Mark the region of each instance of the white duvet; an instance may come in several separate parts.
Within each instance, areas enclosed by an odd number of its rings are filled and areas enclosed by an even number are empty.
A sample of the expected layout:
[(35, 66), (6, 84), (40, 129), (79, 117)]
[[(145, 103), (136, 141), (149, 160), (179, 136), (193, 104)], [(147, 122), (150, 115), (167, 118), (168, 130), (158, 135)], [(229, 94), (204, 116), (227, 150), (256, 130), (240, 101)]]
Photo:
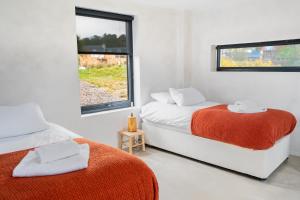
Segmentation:
[(207, 101), (203, 102), (203, 103), (191, 106), (178, 106), (175, 104), (166, 104), (155, 101), (149, 103), (142, 107), (140, 116), (144, 122), (145, 121), (146, 121), (161, 125), (166, 125), (185, 130), (185, 131), (190, 132), (190, 127), (192, 116), (192, 115), (195, 111), (217, 105), (219, 105), (219, 103)]

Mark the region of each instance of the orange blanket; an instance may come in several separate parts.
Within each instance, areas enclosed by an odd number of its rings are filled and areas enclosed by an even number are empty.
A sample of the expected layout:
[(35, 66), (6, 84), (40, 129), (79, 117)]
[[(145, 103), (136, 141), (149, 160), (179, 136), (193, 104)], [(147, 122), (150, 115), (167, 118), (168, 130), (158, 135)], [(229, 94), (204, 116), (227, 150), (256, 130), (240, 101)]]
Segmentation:
[(27, 153), (29, 150), (0, 155), (0, 200), (89, 200), (158, 200), (158, 185), (155, 176), (151, 170), (139, 159), (126, 153), (108, 146), (91, 142), (85, 139), (75, 139), (80, 143), (89, 143), (90, 147), (90, 155), (89, 166), (87, 169), (60, 175), (25, 178), (12, 178), (12, 172), (14, 168)]
[(267, 149), (273, 146), (277, 140), (290, 133), (294, 130), (297, 122), (294, 116), (288, 112), (280, 110), (270, 109), (266, 112), (249, 114), (244, 114), (231, 112), (227, 109), (227, 105), (219, 105), (196, 111), (193, 115), (191, 125), (193, 135), (195, 135), (210, 139), (217, 140), (222, 142), (236, 145), (247, 148), (258, 150), (262, 150)]

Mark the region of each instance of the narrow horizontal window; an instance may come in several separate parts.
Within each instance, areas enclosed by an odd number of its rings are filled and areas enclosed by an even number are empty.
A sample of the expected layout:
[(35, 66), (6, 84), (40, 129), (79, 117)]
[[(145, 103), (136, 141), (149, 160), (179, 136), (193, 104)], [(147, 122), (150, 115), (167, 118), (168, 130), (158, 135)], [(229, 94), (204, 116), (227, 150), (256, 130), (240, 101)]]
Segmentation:
[(122, 15), (79, 8), (76, 8), (76, 14), (78, 57), (78, 68), (80, 80), (80, 98), (81, 110), (83, 114), (108, 110), (128, 107), (133, 104), (133, 88), (132, 35), (132, 20), (131, 16)]
[(300, 40), (287, 40), (283, 41), (277, 41), (269, 42), (253, 43), (241, 44), (227, 45), (223, 45), (217, 46), (217, 70), (220, 71), (300, 71)]

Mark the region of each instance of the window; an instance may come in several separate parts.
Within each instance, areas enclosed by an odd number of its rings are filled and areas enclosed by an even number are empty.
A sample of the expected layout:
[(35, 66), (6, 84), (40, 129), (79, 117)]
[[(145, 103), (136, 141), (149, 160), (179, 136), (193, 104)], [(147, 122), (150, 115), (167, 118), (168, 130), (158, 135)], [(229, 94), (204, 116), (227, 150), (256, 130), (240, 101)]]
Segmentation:
[(255, 43), (239, 44), (227, 45), (223, 45), (217, 46), (217, 70), (220, 71), (300, 71), (300, 39), (295, 40), (290, 40), (278, 41)]
[(104, 12), (80, 8), (76, 8), (76, 24), (78, 55), (78, 68), (80, 80), (80, 101), (82, 114), (90, 113), (120, 108), (130, 107), (134, 103), (133, 94), (133, 61), (132, 38), (132, 25), (133, 17), (131, 16)]

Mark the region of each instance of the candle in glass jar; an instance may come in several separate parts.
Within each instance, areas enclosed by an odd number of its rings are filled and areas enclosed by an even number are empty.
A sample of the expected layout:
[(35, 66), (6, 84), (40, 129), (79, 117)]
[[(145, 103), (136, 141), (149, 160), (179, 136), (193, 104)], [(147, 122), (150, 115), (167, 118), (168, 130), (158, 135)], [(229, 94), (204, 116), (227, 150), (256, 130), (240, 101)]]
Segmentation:
[(133, 114), (132, 112), (131, 114), (128, 118), (128, 131), (131, 132), (136, 132), (137, 130), (137, 123), (136, 118)]

